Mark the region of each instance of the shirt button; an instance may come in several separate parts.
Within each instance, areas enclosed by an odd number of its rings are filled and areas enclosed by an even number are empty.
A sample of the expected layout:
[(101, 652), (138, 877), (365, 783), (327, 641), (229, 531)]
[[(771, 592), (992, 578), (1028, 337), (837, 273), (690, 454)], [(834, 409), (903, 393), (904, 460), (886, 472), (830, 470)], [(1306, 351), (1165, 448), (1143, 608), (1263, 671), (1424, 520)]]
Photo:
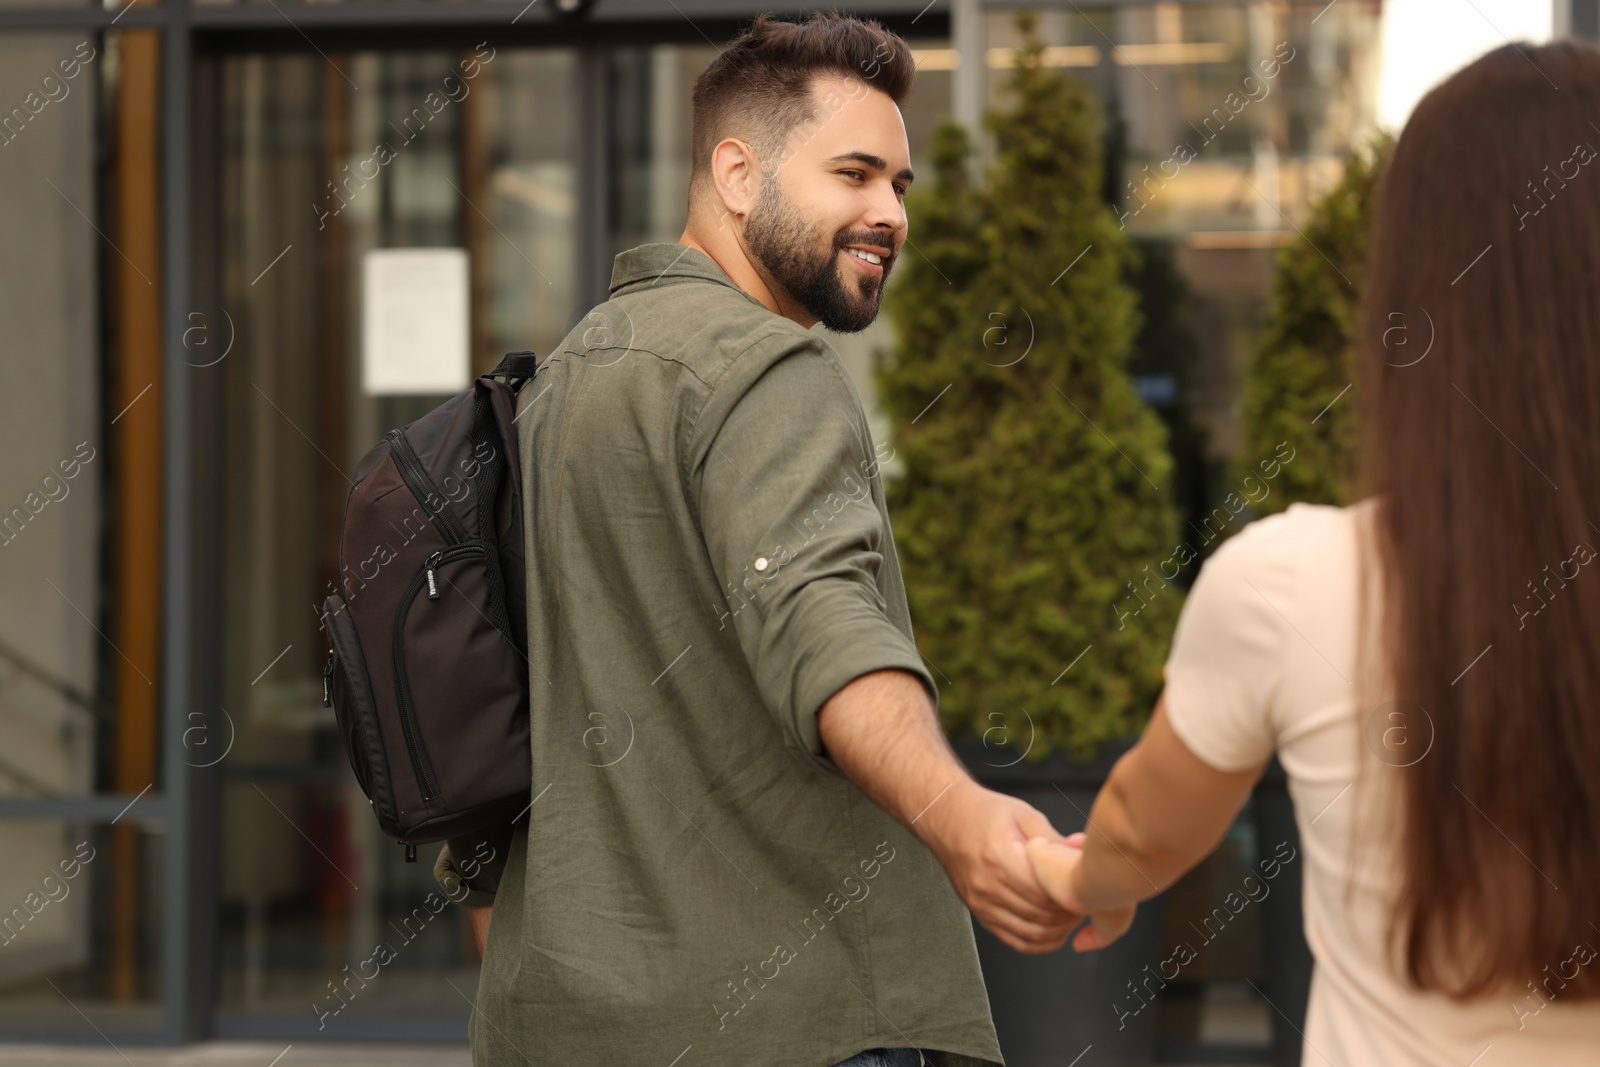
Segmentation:
[(764, 571), (768, 565), (768, 559), (765, 557), (758, 557), (754, 564), (756, 571)]

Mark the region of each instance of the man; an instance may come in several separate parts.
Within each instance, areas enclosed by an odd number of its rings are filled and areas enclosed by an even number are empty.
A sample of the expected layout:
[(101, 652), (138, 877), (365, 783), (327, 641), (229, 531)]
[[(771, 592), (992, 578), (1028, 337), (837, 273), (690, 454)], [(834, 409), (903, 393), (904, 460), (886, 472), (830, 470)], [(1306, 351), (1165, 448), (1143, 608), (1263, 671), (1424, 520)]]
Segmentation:
[(695, 83), (689, 222), (678, 244), (646, 244), (616, 256), (608, 299), (570, 333), (522, 395), (518, 426), (526, 499), (533, 790), (530, 809), (502, 834), (448, 842), (435, 868), (442, 885), (470, 908), (485, 960), (470, 1029), (475, 1067), (598, 1065), (780, 1067), (1001, 1063), (966, 907), (1005, 943), (1024, 953), (1056, 950), (1080, 920), (1047, 896), (1027, 863), (1027, 838), (1058, 835), (1029, 804), (979, 787), (952, 753), (935, 718), (936, 689), (915, 647), (871, 434), (843, 364), (812, 325), (857, 332), (872, 322), (908, 231), (902, 198), (912, 178), (900, 107), (915, 73), (906, 43), (872, 22), (823, 13), (797, 23), (760, 18)]

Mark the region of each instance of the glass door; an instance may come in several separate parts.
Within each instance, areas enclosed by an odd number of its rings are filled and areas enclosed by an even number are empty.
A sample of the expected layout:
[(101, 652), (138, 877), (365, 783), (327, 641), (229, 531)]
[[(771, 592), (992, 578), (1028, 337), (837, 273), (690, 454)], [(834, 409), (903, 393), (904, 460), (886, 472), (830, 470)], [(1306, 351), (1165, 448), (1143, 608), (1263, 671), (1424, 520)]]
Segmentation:
[[(413, 864), (380, 830), (343, 754), (320, 684), (326, 652), (315, 608), (334, 587), (343, 506), (359, 459), (383, 434), (434, 407), (514, 348), (547, 352), (575, 322), (578, 132), (570, 105), (577, 65), (571, 49), (515, 50), (484, 45), (444, 51), (231, 56), (209, 61), (201, 76), (215, 89), (216, 305), (201, 316), (214, 327), (192, 362), (210, 371), (222, 414), (221, 724), (210, 741), (221, 779), (216, 1008), (220, 1035), (305, 1034), (324, 1039), (430, 1037), (463, 1040), (479, 962), (459, 907), (430, 908), (432, 845)], [(420, 369), (365, 358), (375, 336), (392, 336), (422, 335)]]

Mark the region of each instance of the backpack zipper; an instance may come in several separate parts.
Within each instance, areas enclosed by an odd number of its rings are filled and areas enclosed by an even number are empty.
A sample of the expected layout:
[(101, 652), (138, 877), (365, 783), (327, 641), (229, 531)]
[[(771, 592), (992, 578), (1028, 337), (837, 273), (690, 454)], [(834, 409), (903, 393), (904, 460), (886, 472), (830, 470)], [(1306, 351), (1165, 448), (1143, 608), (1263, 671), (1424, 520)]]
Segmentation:
[[(396, 467), (403, 480), (449, 543), (458, 545), (468, 540), (465, 527), (449, 506), (447, 499), (437, 488), (406, 437), (403, 428), (392, 429), (386, 436)], [(434, 511), (428, 502), (435, 497), (440, 501), (440, 510)]]
[(486, 554), (484, 546), (478, 542), (467, 542), (437, 551), (428, 557), (424, 569), (413, 578), (402, 595), (396, 611), (392, 637), (392, 654), (401, 725), (409, 757), (424, 800), (432, 800), (440, 793), (430, 762), (422, 745), (409, 685), (404, 656), (404, 629), (411, 605), (425, 583), (430, 587), (430, 599), (435, 599), (436, 582), (435, 571), (443, 563), (468, 556)]
[[(503, 582), (497, 558), (480, 542), (471, 542), (481, 547), (486, 559), (491, 565), (491, 580), (489, 584), (491, 623), (509, 644), (515, 649), (517, 645), (512, 632), (506, 610), (502, 603), (500, 586)], [(436, 552), (426, 560), (424, 572), (427, 589), (427, 600), (438, 600), (441, 596), (437, 581), (436, 568), (442, 557), (442, 552)]]

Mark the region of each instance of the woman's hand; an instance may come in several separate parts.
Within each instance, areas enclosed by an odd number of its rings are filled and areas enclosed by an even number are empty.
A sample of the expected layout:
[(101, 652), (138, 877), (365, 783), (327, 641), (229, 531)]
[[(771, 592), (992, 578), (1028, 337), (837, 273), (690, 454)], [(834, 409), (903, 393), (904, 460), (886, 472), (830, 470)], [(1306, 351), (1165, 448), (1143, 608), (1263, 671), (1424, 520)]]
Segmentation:
[(1027, 854), (1036, 876), (1048, 895), (1063, 909), (1087, 915), (1089, 922), (1078, 930), (1071, 940), (1074, 950), (1080, 952), (1102, 949), (1116, 941), (1129, 929), (1136, 909), (1135, 905), (1100, 911), (1086, 912), (1080, 903), (1074, 886), (1082, 860), (1085, 835), (1080, 832), (1061, 838), (1038, 836), (1030, 838), (1026, 845)]

